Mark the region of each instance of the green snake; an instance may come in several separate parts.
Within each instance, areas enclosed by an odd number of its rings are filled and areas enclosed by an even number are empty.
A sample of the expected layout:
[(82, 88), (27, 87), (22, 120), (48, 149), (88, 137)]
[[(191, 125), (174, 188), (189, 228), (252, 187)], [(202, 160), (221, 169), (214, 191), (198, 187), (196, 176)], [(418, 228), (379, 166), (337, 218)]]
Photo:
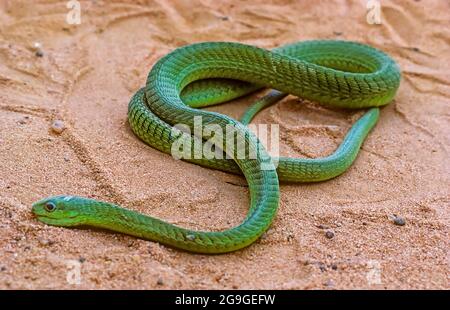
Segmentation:
[[(197, 253), (223, 253), (238, 250), (251, 244), (265, 232), (274, 220), (279, 204), (279, 181), (302, 182), (324, 181), (341, 174), (352, 164), (364, 140), (379, 118), (379, 107), (387, 104), (393, 99), (399, 86), (401, 76), (399, 68), (393, 59), (386, 54), (372, 47), (354, 42), (327, 40), (316, 40), (300, 42), (269, 50), (239, 43), (219, 42), (198, 43), (178, 48), (160, 59), (149, 73), (145, 88), (138, 90), (129, 103), (128, 119), (133, 132), (141, 139), (154, 148), (171, 155), (173, 143), (181, 141), (194, 145), (195, 143), (221, 145), (224, 157), (210, 158), (191, 156), (183, 159), (206, 167), (243, 175), (247, 179), (250, 198), (250, 208), (244, 221), (238, 226), (222, 231), (201, 231), (186, 229), (155, 218), (122, 208), (114, 204), (86, 198), (65, 195), (47, 198), (33, 204), (32, 211), (40, 222), (57, 226), (90, 226), (102, 228), (162, 243), (174, 247)], [(259, 111), (287, 95), (290, 94), (320, 103), (326, 106), (351, 109), (370, 108), (351, 128), (338, 148), (332, 155), (318, 159), (278, 158), (276, 168), (274, 159), (267, 152), (258, 139), (246, 126)], [(240, 121), (219, 113), (198, 109), (246, 95), (262, 88), (275, 89), (248, 109)], [(242, 147), (257, 154), (254, 158), (238, 156), (234, 143), (205, 131), (209, 124), (224, 130), (230, 125), (243, 139)], [(195, 117), (201, 117), (203, 133), (199, 136), (194, 134)], [(184, 124), (190, 131), (173, 129), (175, 124)]]

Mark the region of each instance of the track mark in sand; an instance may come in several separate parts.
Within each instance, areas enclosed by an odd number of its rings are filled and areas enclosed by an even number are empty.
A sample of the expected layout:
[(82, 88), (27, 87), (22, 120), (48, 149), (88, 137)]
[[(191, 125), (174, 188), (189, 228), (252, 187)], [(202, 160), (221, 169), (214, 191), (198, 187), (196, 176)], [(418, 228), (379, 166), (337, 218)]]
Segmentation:
[[(378, 152), (371, 150), (366, 147), (363, 146), (359, 149), (362, 151), (364, 151), (370, 154), (380, 158), (390, 164), (393, 159), (387, 156), (383, 155)], [(402, 160), (400, 159), (394, 159), (397, 160)]]
[[(359, 211), (344, 209), (339, 212), (339, 215), (326, 215), (317, 217), (316, 220), (320, 225), (320, 227), (325, 227), (335, 229), (342, 227), (348, 230), (348, 229), (355, 228), (359, 229), (363, 227), (367, 227), (369, 223), (382, 226), (386, 226), (390, 225), (390, 211), (387, 209), (381, 209), (380, 211), (367, 213), (366, 211)], [(370, 204), (383, 202), (391, 200), (389, 199), (383, 199), (381, 200), (376, 200), (362, 203), (366, 205)], [(347, 206), (352, 207), (355, 202), (340, 205), (343, 206)], [(360, 205), (359, 201), (357, 205)]]
[[(295, 110), (291, 109), (299, 104), (296, 102), (293, 106), (289, 106), (289, 101), (281, 101), (274, 107), (268, 109), (270, 121), (272, 123), (278, 124), (280, 128), (280, 137), (284, 144), (297, 153), (307, 158), (312, 158), (325, 157), (333, 153), (337, 148), (345, 136), (344, 132), (346, 127), (350, 127), (347, 120), (339, 118), (343, 115), (335, 116), (335, 111), (315, 106), (310, 103), (303, 105), (299, 105), (300, 109), (306, 110)], [(327, 139), (327, 146), (318, 153), (307, 151), (308, 146), (300, 145), (296, 139), (302, 138)], [(289, 112), (292, 115), (299, 115), (294, 122), (302, 122), (302, 125), (292, 125), (287, 120), (282, 118), (280, 114), (285, 114)], [(322, 114), (326, 111), (325, 116)], [(320, 115), (315, 112), (321, 113)]]
[[(394, 111), (407, 123), (413, 127), (417, 129), (428, 136), (432, 138), (435, 138), (435, 135), (425, 127), (420, 124), (418, 124), (411, 120), (409, 118), (404, 111), (402, 111), (399, 104), (394, 100), (395, 101), (391, 104), (394, 106)], [(442, 145), (439, 141), (439, 143), (441, 146), (442, 148)]]
[[(396, 205), (397, 203), (395, 199), (386, 198), (384, 199), (360, 201), (359, 202), (349, 201), (333, 202), (334, 205), (347, 208), (340, 211), (340, 215), (336, 218), (327, 216), (321, 219), (321, 222), (331, 226), (338, 221), (342, 224), (355, 225), (367, 223), (384, 225), (389, 225), (393, 214), (397, 211), (388, 207), (384, 207), (379, 211), (373, 212), (361, 211), (354, 208), (355, 203), (358, 205), (371, 205), (383, 203), (389, 203), (389, 205)], [(436, 211), (435, 208), (430, 207), (436, 200), (430, 199), (415, 201), (410, 201), (406, 204), (400, 206), (405, 210), (399, 211), (408, 216), (408, 225), (412, 225), (417, 227), (441, 230), (445, 230), (447, 226), (445, 219), (442, 220), (438, 213), (430, 211)], [(448, 198), (444, 197), (440, 197), (437, 201), (448, 201)]]
[(295, 25), (295, 23), (291, 20), (290, 20), (288, 16), (281, 16), (280, 14), (276, 15), (272, 10), (271, 14), (268, 14), (263, 11), (252, 8), (253, 9), (247, 9), (243, 10), (242, 14), (246, 17), (247, 20), (250, 19), (254, 20), (259, 21), (262, 23), (269, 23), (273, 22), (280, 23), (284, 26), (291, 25)]
[(411, 70), (403, 70), (402, 73), (408, 76), (418, 77), (421, 78), (429, 80), (435, 83), (440, 84), (447, 86), (450, 86), (450, 82), (445, 79), (447, 78), (440, 78), (439, 75), (443, 73), (438, 71), (434, 72), (430, 70), (427, 71), (429, 72), (423, 72), (425, 71), (420, 72)]
[(75, 72), (72, 79), (71, 79), (67, 85), (65, 85), (65, 89), (62, 100), (61, 99), (61, 103), (65, 108), (65, 106), (70, 95), (72, 95), (74, 89), (77, 83), (79, 83), (83, 77), (84, 77), (90, 72), (94, 69), (90, 66), (84, 66)]
[(136, 18), (143, 17), (147, 17), (155, 19), (156, 18), (160, 18), (161, 16), (165, 16), (165, 12), (161, 10), (144, 10), (140, 9), (142, 10), (137, 10), (134, 12), (127, 13), (120, 15), (112, 17), (104, 26), (105, 30), (107, 28), (115, 25), (126, 20)]
[(78, 158), (92, 173), (92, 177), (99, 186), (100, 190), (104, 192), (106, 197), (112, 201), (119, 204), (123, 204), (126, 200), (113, 186), (109, 180), (105, 173), (90, 154), (88, 149), (81, 140), (74, 135), (68, 127), (62, 136), (65, 142), (74, 152)]
[[(280, 133), (281, 139), (282, 141), (294, 151), (302, 156), (303, 156), (310, 159), (317, 158), (318, 156), (309, 152), (305, 151), (302, 147), (298, 146), (298, 143), (293, 139), (298, 138), (287, 133)], [(328, 155), (323, 155), (325, 156), (321, 156), (321, 157), (325, 157)]]
[(174, 197), (167, 193), (158, 193), (147, 198), (139, 199), (135, 199), (130, 201), (126, 204), (140, 211), (141, 211), (145, 210), (146, 211), (158, 210), (160, 208), (164, 205), (173, 203), (174, 202), (169, 200)]
[(342, 200), (332, 201), (332, 204), (338, 206), (351, 206), (355, 205), (355, 203), (368, 205), (371, 204), (377, 204), (385, 202), (389, 202), (394, 201), (394, 199), (388, 198), (382, 198), (378, 199), (368, 200), (361, 201), (347, 200), (349, 201)]
[[(415, 82), (414, 79), (408, 76), (404, 76), (403, 78), (416, 92), (424, 94), (430, 94), (435, 96), (439, 96), (445, 98), (447, 98), (449, 95), (439, 90), (426, 90), (421, 88), (418, 83)], [(416, 76), (415, 79), (419, 79), (420, 81), (421, 77)]]
[(447, 32), (442, 31), (438, 32), (434, 32), (431, 36), (432, 37), (439, 41), (443, 41), (446, 46), (450, 45), (450, 32)]
[(162, 0), (155, 0), (156, 4), (160, 7), (162, 11), (166, 13), (167, 17), (168, 20), (165, 22), (174, 22), (174, 26), (178, 24), (179, 29), (188, 29), (191, 27), (190, 26), (187, 22), (185, 17), (181, 14), (179, 13), (182, 12), (183, 7), (179, 8), (169, 3), (168, 4), (166, 0), (160, 1)]
[[(125, 202), (124, 197), (115, 190), (111, 183), (105, 175), (105, 173), (91, 156), (88, 149), (84, 144), (72, 131), (70, 127), (68, 127), (61, 136), (66, 144), (71, 148), (81, 163), (91, 171), (93, 180), (97, 183), (101, 191), (103, 191), (108, 199), (120, 204)], [(77, 70), (73, 75), (73, 78), (65, 86), (65, 90), (61, 100), (61, 104), (64, 110), (62, 113), (64, 114), (63, 119), (69, 122), (72, 121), (66, 110), (68, 99), (73, 93), (74, 88), (80, 81), (84, 77), (93, 70), (93, 67), (87, 65)]]
[(32, 107), (21, 105), (0, 105), (0, 110), (1, 110), (23, 114), (30, 115), (46, 119), (48, 119), (52, 117), (56, 114), (56, 111), (43, 108), (39, 107)]
[(425, 56), (432, 57), (432, 58), (436, 57), (435, 55), (429, 52), (423, 50), (417, 47), (407, 46), (402, 46), (390, 45), (396, 49), (400, 48), (405, 50), (409, 52), (413, 52), (415, 54), (420, 54)]
[(401, 119), (414, 128), (418, 130), (427, 136), (433, 139), (433, 140), (439, 147), (439, 148), (447, 154), (448, 152), (446, 145), (443, 144), (440, 140), (436, 138), (435, 134), (434, 134), (424, 126), (411, 120), (407, 115), (401, 108), (399, 104), (394, 100), (392, 104), (397, 115), (399, 115)]
[(383, 24), (385, 25), (385, 29), (389, 32), (394, 40), (395, 41), (407, 46), (414, 41), (416, 37), (414, 32), (410, 30), (418, 27), (424, 27), (420, 22), (424, 19), (417, 18), (418, 12), (412, 12), (412, 10), (408, 10), (400, 5), (396, 5), (391, 2), (391, 3), (384, 4), (382, 8), (383, 12)]

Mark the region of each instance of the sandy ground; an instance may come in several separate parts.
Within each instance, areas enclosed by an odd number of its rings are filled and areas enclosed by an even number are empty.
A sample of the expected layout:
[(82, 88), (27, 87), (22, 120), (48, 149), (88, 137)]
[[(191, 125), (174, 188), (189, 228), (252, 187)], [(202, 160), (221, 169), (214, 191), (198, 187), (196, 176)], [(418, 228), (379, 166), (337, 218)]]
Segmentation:
[[(446, 1), (382, 1), (382, 25), (371, 25), (366, 22), (366, 1), (203, 1), (81, 1), (81, 25), (66, 24), (66, 1), (47, 0), (33, 1), (2, 0), (0, 4), (0, 262), (0, 288), (95, 288), (288, 289), (381, 289), (432, 288), (449, 289), (449, 166), (450, 128), (449, 124), (450, 72), (450, 4)], [(382, 109), (380, 121), (365, 143), (354, 165), (344, 175), (325, 183), (282, 185), (279, 213), (271, 228), (260, 241), (244, 250), (221, 256), (193, 255), (152, 242), (98, 230), (54, 228), (38, 223), (29, 211), (31, 203), (51, 194), (73, 194), (99, 198), (191, 228), (207, 230), (222, 230), (242, 222), (248, 206), (248, 192), (243, 178), (178, 161), (145, 145), (132, 134), (126, 119), (128, 100), (145, 81), (148, 71), (161, 56), (179, 46), (200, 41), (237, 41), (269, 48), (290, 42), (316, 38), (354, 40), (370, 44), (387, 52), (398, 61), (403, 71), (403, 80), (395, 101)], [(257, 116), (256, 123), (281, 123), (282, 156), (319, 157), (332, 153), (358, 113), (326, 110), (291, 96)], [(237, 117), (260, 93), (211, 109)], [(67, 128), (60, 136), (51, 132), (50, 127), (54, 119), (61, 119)], [(71, 284), (66, 280), (79, 265), (80, 284)], [(404, 217), (406, 226), (393, 225), (393, 215)], [(35, 41), (41, 44), (40, 56), (33, 47)], [(336, 234), (330, 239), (324, 235), (328, 228)]]

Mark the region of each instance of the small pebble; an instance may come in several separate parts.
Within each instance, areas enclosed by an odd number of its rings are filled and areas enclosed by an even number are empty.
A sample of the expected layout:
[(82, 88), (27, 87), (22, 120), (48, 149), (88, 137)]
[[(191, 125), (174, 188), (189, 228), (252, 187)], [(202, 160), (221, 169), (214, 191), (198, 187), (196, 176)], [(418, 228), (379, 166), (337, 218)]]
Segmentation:
[(327, 271), (326, 270), (327, 268), (325, 264), (323, 263), (319, 263), (318, 265), (321, 272)]
[(329, 230), (327, 230), (325, 234), (325, 235), (328, 239), (332, 239), (335, 235), (333, 231)]
[(51, 126), (51, 129), (54, 133), (59, 134), (60, 134), (65, 130), (65, 126), (63, 121), (59, 120), (54, 120)]
[(22, 125), (26, 124), (29, 119), (29, 116), (25, 116), (19, 120), (18, 123)]
[(35, 51), (37, 51), (41, 49), (42, 48), (42, 44), (39, 42), (34, 42), (32, 46), (32, 49)]
[(332, 264), (331, 266), (332, 270), (337, 270), (338, 266), (336, 264)]
[(400, 226), (404, 226), (406, 224), (405, 219), (399, 216), (395, 216), (393, 220), (394, 224)]
[(160, 286), (164, 284), (163, 279), (162, 278), (158, 278), (157, 283), (157, 285), (161, 285)]
[(0, 271), (6, 271), (6, 267), (4, 266), (3, 265), (0, 269)]
[(54, 241), (42, 238), (39, 238), (38, 241), (42, 246), (51, 246), (53, 243), (54, 245)]
[(83, 257), (81, 257), (77, 260), (81, 263), (83, 263), (87, 260)]
[(44, 55), (43, 51), (41, 50), (37, 50), (35, 53), (36, 56), (39, 57), (43, 57)]
[(323, 284), (327, 287), (334, 287), (335, 285), (334, 281), (330, 279), (329, 279)]

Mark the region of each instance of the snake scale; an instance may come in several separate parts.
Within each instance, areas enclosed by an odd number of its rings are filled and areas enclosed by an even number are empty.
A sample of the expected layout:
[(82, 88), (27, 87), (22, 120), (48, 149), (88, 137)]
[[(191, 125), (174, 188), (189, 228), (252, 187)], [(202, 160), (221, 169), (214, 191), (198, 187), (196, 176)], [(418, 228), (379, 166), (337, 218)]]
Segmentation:
[[(103, 228), (131, 235), (197, 253), (223, 253), (238, 250), (251, 244), (266, 231), (274, 219), (279, 203), (279, 181), (310, 182), (327, 180), (344, 172), (354, 161), (361, 145), (379, 117), (379, 107), (387, 104), (393, 99), (399, 86), (401, 76), (399, 67), (391, 57), (375, 48), (354, 42), (329, 40), (314, 40), (295, 43), (270, 50), (238, 43), (222, 42), (208, 42), (194, 44), (178, 48), (160, 59), (149, 73), (145, 88), (138, 90), (129, 103), (128, 119), (133, 132), (141, 139), (154, 148), (170, 154), (173, 143), (178, 139), (194, 144), (196, 140), (205, 143), (206, 139), (224, 147), (227, 157), (210, 159), (193, 157), (184, 160), (207, 167), (242, 175), (247, 179), (250, 196), (250, 208), (244, 221), (239, 225), (223, 231), (199, 231), (187, 229), (109, 203), (81, 197), (64, 195), (47, 198), (33, 204), (32, 211), (41, 222), (51, 225), (68, 227), (85, 225)], [(279, 158), (277, 167), (258, 139), (246, 126), (257, 112), (287, 95), (290, 94), (320, 103), (326, 106), (350, 109), (369, 108), (367, 112), (353, 125), (336, 151), (330, 156), (315, 159)], [(225, 139), (209, 135), (197, 136), (180, 131), (175, 135), (172, 126), (176, 124), (185, 124), (189, 129), (194, 130), (194, 117), (201, 117), (203, 129), (212, 124), (223, 129), (230, 125), (243, 136), (245, 149), (258, 151), (256, 158), (240, 158), (234, 149), (228, 150)], [(270, 88), (274, 90), (250, 107), (240, 121), (219, 113), (198, 109), (203, 107), (228, 101), (253, 92), (262, 88)]]

